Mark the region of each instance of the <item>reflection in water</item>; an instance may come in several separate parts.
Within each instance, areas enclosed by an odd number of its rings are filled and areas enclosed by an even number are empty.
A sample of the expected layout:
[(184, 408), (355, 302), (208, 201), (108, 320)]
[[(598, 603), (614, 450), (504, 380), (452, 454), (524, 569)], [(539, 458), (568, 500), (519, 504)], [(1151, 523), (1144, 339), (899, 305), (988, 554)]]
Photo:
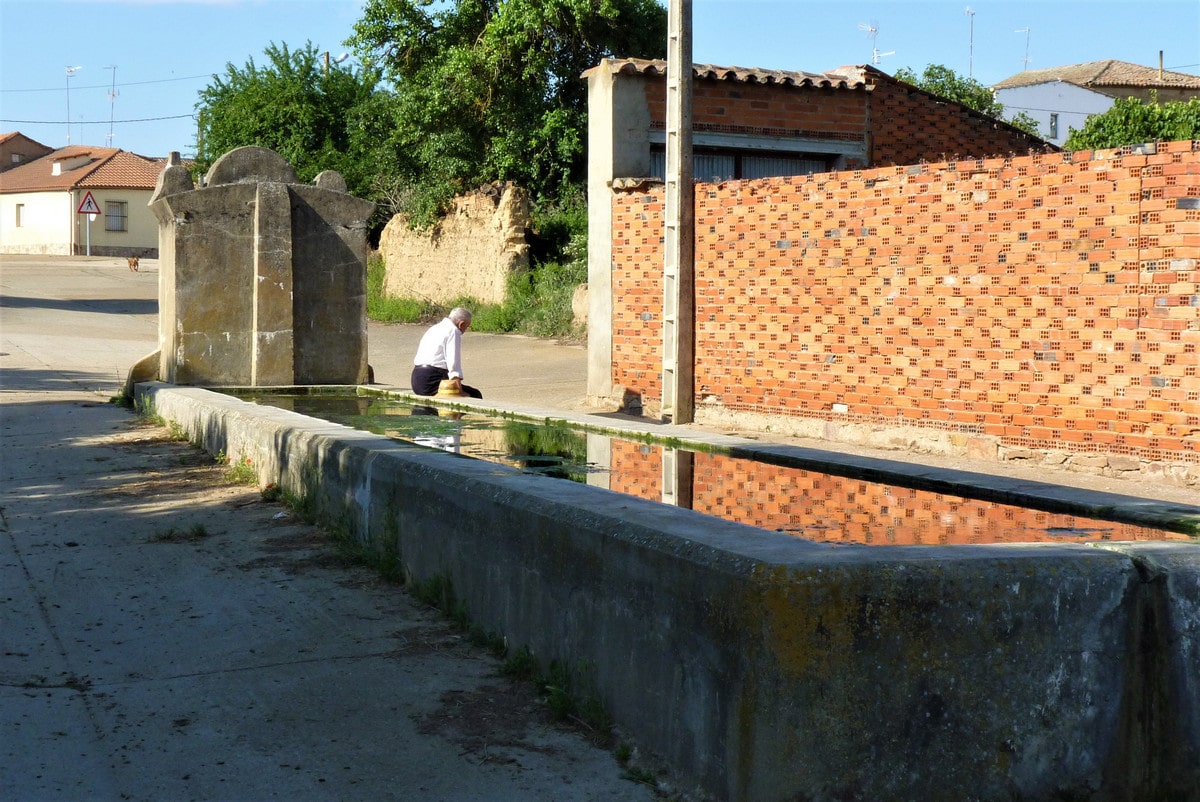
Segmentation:
[(524, 471), (604, 486), (621, 493), (690, 508), (703, 513), (765, 529), (783, 531), (807, 540), (847, 544), (888, 545), (943, 545), (1116, 540), (1192, 540), (1186, 535), (1132, 525), (1091, 519), (877, 483), (820, 472), (709, 453), (675, 449), (567, 428), (371, 398), (324, 395), (263, 395), (251, 400), (430, 447), (513, 466)]
[[(454, 453), (461, 453), (461, 429), (453, 428), (437, 434), (422, 434), (414, 433), (411, 439), (418, 444)], [(462, 419), (462, 413), (436, 408), (432, 406), (414, 405), (411, 409), (411, 416), (438, 416), (445, 417), (451, 420), (458, 420)]]

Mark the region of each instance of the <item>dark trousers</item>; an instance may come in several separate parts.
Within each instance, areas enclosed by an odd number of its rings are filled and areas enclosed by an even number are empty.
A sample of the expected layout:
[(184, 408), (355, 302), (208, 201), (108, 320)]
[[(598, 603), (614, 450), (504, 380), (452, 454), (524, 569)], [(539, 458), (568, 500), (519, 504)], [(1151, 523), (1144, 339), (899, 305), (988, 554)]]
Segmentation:
[[(416, 395), (425, 396), (435, 396), (438, 391), (440, 382), (449, 379), (448, 369), (430, 366), (415, 366), (412, 372), (410, 381), (412, 390)], [(482, 398), (482, 393), (478, 389), (462, 384), (462, 391), (465, 395), (475, 398)]]

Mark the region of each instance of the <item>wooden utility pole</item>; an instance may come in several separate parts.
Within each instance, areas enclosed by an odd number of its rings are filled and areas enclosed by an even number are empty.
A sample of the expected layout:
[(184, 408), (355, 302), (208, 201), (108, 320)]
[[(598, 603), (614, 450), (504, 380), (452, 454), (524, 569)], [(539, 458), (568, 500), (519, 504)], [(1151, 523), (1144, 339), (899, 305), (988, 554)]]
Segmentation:
[(694, 192), (692, 150), (692, 0), (669, 0), (667, 89), (664, 299), (663, 330), (664, 334), (661, 415), (676, 424), (691, 423), (694, 419), (694, 359), (695, 341), (694, 254)]

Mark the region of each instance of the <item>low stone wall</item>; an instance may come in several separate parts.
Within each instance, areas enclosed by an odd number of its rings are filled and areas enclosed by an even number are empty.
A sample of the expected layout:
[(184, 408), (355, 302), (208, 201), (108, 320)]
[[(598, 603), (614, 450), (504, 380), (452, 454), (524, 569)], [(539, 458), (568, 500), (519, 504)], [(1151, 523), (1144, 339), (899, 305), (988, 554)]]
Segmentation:
[(426, 300), (434, 303), (449, 304), (462, 297), (470, 297), (485, 303), (500, 304), (506, 299), (508, 279), (512, 274), (529, 269), (529, 247), (525, 239), (526, 229), (531, 225), (528, 193), (521, 189), (507, 185), (492, 192), (478, 192), (456, 198), (454, 208), (430, 231), (413, 231), (403, 216), (392, 217), (382, 233), (379, 250), (386, 267), (384, 291), (388, 296)]
[(554, 659), (570, 667), (630, 737), (718, 798), (762, 802), (803, 798), (909, 799), (1200, 798), (1200, 545), (1130, 544), (1047, 546), (867, 547), (821, 545), (562, 480), (532, 476), (192, 388), (142, 383), (137, 394), (209, 451), (252, 462), (262, 483), (276, 482), (313, 504), (322, 520), (399, 559), (410, 579), (446, 579), (476, 625), (505, 636), (511, 650), (528, 646), (544, 668)]

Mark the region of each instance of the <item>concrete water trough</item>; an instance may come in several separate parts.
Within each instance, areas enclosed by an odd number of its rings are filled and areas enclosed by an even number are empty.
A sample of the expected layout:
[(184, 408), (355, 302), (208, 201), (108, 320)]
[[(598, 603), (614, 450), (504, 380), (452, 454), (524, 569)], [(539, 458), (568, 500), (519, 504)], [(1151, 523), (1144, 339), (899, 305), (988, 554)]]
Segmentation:
[(904, 465), (876, 458), (851, 461), (842, 453), (767, 444), (690, 429), (679, 433), (690, 440), (650, 435), (648, 419), (626, 415), (572, 415), (572, 421), (488, 411), (483, 404), (442, 399), (433, 406), (405, 392), (374, 388), (309, 388), (268, 390), (255, 388), (232, 392), (237, 397), (370, 432), (550, 476), (582, 482), (645, 499), (660, 501), (759, 528), (787, 532), (809, 541), (871, 545), (939, 545), (1146, 540), (1190, 542), (1200, 521), (1162, 502), (1126, 499), (1113, 505), (1112, 498), (1043, 482), (994, 481), (996, 477)]
[[(1193, 540), (940, 546), (864, 546), (815, 542), (577, 483), (566, 482), (430, 449), (201, 389), (150, 382), (137, 385), (138, 399), (206, 449), (255, 466), (261, 484), (275, 482), (371, 550), (396, 557), (413, 581), (444, 581), (474, 624), (506, 638), (510, 650), (527, 648), (545, 668), (553, 660), (566, 667), (631, 739), (717, 798), (734, 800), (873, 799), (1200, 799), (1200, 542)], [(1200, 532), (1200, 508), (1147, 502), (1044, 485), (1024, 492), (1105, 510), (1110, 517)], [(991, 493), (1020, 495), (997, 479)]]

